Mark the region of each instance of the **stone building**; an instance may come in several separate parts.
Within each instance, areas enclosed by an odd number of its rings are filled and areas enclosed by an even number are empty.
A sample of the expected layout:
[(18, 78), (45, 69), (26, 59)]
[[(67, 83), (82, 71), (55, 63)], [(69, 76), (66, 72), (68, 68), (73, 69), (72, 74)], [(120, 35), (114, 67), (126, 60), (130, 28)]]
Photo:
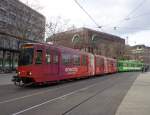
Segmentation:
[(53, 42), (54, 44), (61, 45), (72, 48), (88, 52), (95, 54), (103, 55), (108, 57), (117, 58), (122, 58), (124, 51), (125, 44), (125, 40), (121, 38), (120, 37), (105, 33), (86, 28), (79, 28), (77, 29), (76, 29), (59, 33), (54, 35), (47, 39), (47, 42)]
[(135, 60), (143, 61), (144, 63), (149, 64), (150, 64), (150, 47), (143, 45), (137, 45), (133, 46), (126, 46), (125, 51), (124, 57), (128, 59)]
[(39, 13), (29, 7), (18, 0), (0, 0), (0, 72), (5, 71), (10, 71), (16, 68), (18, 59), (18, 49), (20, 45), (21, 44), (25, 42), (32, 42), (36, 41), (40, 42), (44, 41), (45, 33), (44, 35), (45, 29), (45, 17)]

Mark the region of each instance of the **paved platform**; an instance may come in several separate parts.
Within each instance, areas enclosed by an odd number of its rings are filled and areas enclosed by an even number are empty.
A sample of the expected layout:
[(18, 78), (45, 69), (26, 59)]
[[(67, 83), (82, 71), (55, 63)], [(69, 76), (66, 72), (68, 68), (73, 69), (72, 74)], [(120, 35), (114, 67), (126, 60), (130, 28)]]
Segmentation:
[(3, 85), (12, 84), (11, 78), (12, 80), (12, 76), (16, 75), (16, 73), (8, 73), (6, 74), (0, 74), (0, 85)]
[(137, 78), (130, 89), (120, 105), (116, 113), (116, 115), (150, 115), (150, 72), (146, 72), (148, 73), (141, 73)]

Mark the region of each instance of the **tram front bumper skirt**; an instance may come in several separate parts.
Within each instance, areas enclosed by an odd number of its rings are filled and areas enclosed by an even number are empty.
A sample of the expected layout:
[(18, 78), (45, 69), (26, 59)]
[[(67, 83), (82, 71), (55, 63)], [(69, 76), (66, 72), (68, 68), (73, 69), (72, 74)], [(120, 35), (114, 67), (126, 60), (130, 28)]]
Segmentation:
[(32, 78), (26, 77), (21, 78), (17, 76), (13, 76), (12, 80), (16, 86), (29, 86), (33, 84), (34, 83)]
[(13, 76), (12, 81), (15, 82), (20, 82), (21, 80), (22, 79), (17, 76)]
[(12, 81), (14, 82), (18, 82), (29, 83), (33, 82), (33, 79), (29, 77), (23, 77), (13, 76)]

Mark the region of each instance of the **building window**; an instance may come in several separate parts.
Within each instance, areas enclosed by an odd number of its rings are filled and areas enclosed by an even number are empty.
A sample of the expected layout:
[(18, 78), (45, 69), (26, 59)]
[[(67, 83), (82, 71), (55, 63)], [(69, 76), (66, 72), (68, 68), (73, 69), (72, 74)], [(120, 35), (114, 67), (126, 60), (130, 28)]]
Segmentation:
[(4, 63), (4, 67), (7, 69), (11, 68), (10, 67), (11, 55), (12, 54), (8, 51), (5, 52), (4, 61), (5, 59)]
[(4, 48), (10, 48), (10, 40), (8, 39), (4, 39)]
[(3, 63), (3, 51), (0, 51), (0, 71), (2, 69)]
[[(3, 48), (3, 39), (0, 39), (0, 47)], [(1, 36), (0, 35), (0, 37), (1, 37)]]
[[(6, 22), (0, 21), (0, 27), (5, 28), (6, 26)], [(1, 17), (0, 16), (0, 18), (1, 18)]]
[(14, 22), (16, 20), (16, 16), (13, 14), (9, 14), (9, 16), (12, 22)]
[(12, 41), (12, 48), (14, 49), (18, 49), (18, 39), (17, 41), (16, 39)]
[(17, 69), (15, 68), (18, 67), (18, 53), (15, 53), (13, 56), (13, 69)]
[(80, 36), (77, 34), (75, 34), (72, 39), (72, 43), (79, 43), (80, 41)]
[(8, 5), (7, 0), (0, 0), (0, 6), (2, 7), (3, 6), (7, 6)]
[(6, 17), (7, 16), (7, 12), (5, 10), (1, 9), (0, 10), (0, 14), (2, 17)]
[(91, 36), (93, 37), (90, 39), (94, 42), (96, 42), (98, 38), (99, 37), (95, 34)]

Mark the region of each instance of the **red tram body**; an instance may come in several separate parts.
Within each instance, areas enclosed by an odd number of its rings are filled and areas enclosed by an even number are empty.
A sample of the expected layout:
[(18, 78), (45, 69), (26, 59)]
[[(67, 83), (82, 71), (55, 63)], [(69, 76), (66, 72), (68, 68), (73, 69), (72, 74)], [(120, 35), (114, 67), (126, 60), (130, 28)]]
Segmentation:
[(107, 58), (103, 56), (98, 55), (94, 55), (89, 53), (79, 51), (69, 48), (47, 44), (33, 43), (29, 43), (31, 44), (26, 44), (22, 45), (21, 51), (19, 59), (19, 65), (17, 69), (18, 73), (18, 75), (14, 77), (13, 81), (16, 83), (21, 81), (25, 84), (32, 83), (45, 83), (50, 82), (76, 78), (91, 77), (95, 75), (98, 75), (112, 73), (117, 72), (117, 63), (115, 59)]

